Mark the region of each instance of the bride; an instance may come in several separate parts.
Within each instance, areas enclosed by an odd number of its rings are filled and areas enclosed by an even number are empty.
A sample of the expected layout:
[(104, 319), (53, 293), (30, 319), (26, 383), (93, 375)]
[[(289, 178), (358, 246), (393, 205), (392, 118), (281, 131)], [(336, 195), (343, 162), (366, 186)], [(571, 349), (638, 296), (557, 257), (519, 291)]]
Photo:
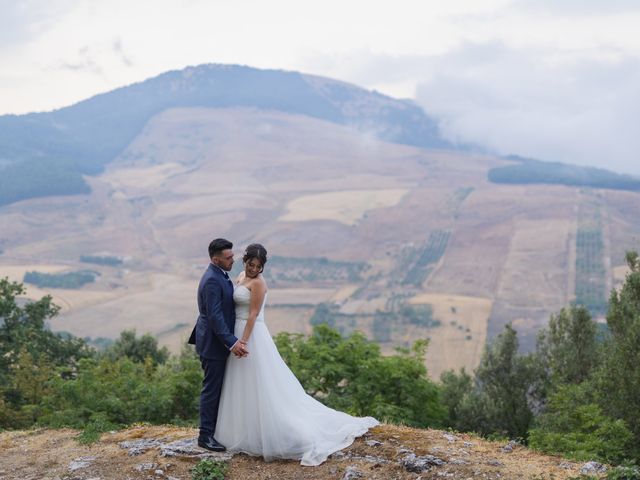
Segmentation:
[(267, 251), (261, 244), (252, 244), (247, 247), (243, 258), (244, 270), (237, 278), (233, 297), (236, 304), (235, 335), (242, 341), (247, 343), (248, 357), (229, 357), (226, 368), (215, 435), (216, 439), (233, 451), (262, 456), (268, 461), (277, 458), (301, 460), (301, 464), (311, 466), (318, 465), (325, 461), (329, 455), (350, 445), (354, 439), (380, 423), (372, 417), (358, 418), (329, 408), (307, 394), (299, 382), (281, 358), (264, 321), (264, 311), (267, 294), (267, 286), (262, 272), (267, 261)]

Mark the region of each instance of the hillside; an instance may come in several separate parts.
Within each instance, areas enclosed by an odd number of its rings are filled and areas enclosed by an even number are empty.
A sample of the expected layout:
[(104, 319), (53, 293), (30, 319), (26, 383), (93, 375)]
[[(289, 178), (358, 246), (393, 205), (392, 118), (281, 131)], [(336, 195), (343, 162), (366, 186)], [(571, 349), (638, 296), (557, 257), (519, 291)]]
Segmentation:
[[(74, 438), (79, 432), (68, 430), (11, 431), (0, 433), (0, 477), (7, 480), (58, 478), (97, 479), (191, 479), (190, 471), (200, 458), (210, 457), (226, 460), (229, 466), (226, 480), (307, 479), (392, 479), (441, 478), (464, 479), (473, 478), (496, 479), (550, 479), (561, 480), (579, 476), (581, 470), (589, 466), (556, 457), (538, 454), (518, 445), (486, 441), (466, 434), (454, 434), (436, 430), (422, 430), (383, 424), (356, 441), (352, 446), (332, 456), (319, 467), (304, 467), (293, 461), (275, 461), (267, 464), (261, 459), (244, 455), (211, 454), (192, 446), (197, 430), (187, 428), (142, 426), (103, 434), (99, 442), (88, 446), (81, 445)], [(584, 471), (594, 475), (593, 469)]]
[(195, 318), (195, 288), (206, 263), (206, 246), (213, 236), (225, 236), (235, 241), (238, 254), (250, 241), (264, 242), (272, 258), (265, 271), (270, 285), (267, 318), (271, 331), (310, 332), (312, 323), (326, 319), (346, 334), (358, 328), (380, 343), (387, 352), (421, 338), (431, 338), (425, 363), (434, 378), (447, 368), (475, 368), (487, 339), (496, 335), (507, 322), (514, 322), (525, 350), (532, 347), (537, 329), (545, 325), (550, 315), (576, 298), (600, 312), (610, 289), (624, 278), (624, 251), (636, 247), (640, 233), (639, 193), (552, 185), (497, 185), (486, 180), (489, 169), (511, 163), (499, 157), (421, 148), (381, 141), (347, 126), (302, 115), (245, 108), (179, 108), (156, 115), (102, 174), (84, 178), (93, 188), (87, 196), (62, 196), (24, 201), (0, 207), (0, 274), (22, 282), (29, 271), (59, 276), (86, 271), (98, 272), (93, 281), (71, 289), (27, 285), (29, 297), (38, 298), (50, 293), (63, 309), (51, 328), (103, 342), (126, 329), (152, 333), (177, 353)]
[(278, 70), (262, 70), (238, 65), (201, 65), (178, 71), (170, 71), (148, 80), (98, 95), (74, 105), (50, 112), (0, 116), (0, 205), (29, 198), (68, 194), (87, 194), (90, 188), (81, 175), (96, 175), (122, 151), (142, 130), (152, 117), (168, 109), (180, 107), (224, 108), (241, 107), (303, 115), (350, 127), (386, 141), (425, 147), (451, 147), (449, 143), (439, 136), (436, 123), (411, 101), (401, 101), (342, 82), (320, 77)]

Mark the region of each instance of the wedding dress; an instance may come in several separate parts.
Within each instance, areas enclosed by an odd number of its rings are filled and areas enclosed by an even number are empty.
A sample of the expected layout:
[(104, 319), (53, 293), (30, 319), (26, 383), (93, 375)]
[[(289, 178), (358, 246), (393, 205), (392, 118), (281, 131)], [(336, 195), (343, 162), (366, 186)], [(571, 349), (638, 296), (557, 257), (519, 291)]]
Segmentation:
[[(317, 466), (325, 461), (329, 455), (352, 444), (355, 438), (362, 435), (370, 428), (380, 423), (372, 417), (354, 417), (327, 407), (306, 393), (297, 379), (280, 356), (264, 321), (266, 294), (247, 346), (250, 355), (243, 358), (229, 357), (226, 368), (216, 429), (215, 438), (231, 451), (261, 456), (268, 461), (276, 458), (299, 459), (302, 465)], [(240, 339), (248, 317), (250, 292), (244, 285), (237, 285), (234, 292), (236, 307), (235, 335)]]

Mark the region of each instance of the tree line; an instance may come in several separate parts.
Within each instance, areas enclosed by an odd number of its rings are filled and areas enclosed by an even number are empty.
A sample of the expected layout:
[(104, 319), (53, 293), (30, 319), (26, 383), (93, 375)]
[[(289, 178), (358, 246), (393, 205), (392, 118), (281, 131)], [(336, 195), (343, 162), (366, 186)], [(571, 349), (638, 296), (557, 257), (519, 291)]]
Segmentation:
[[(424, 362), (427, 342), (419, 339), (409, 348), (399, 348), (394, 355), (382, 356), (379, 346), (357, 331), (345, 337), (327, 324), (315, 324), (312, 335), (281, 333), (274, 338), (280, 352), (308, 393), (331, 407), (356, 415), (373, 415), (382, 421), (418, 427), (452, 428), (494, 438), (515, 439), (535, 449), (580, 460), (595, 460), (617, 464), (640, 460), (640, 262), (637, 252), (626, 254), (630, 272), (620, 290), (612, 291), (608, 304), (606, 329), (596, 323), (584, 306), (573, 305), (551, 316), (548, 326), (540, 332), (534, 353), (519, 353), (517, 333), (509, 324), (487, 347), (475, 372), (446, 371), (436, 383), (428, 377)], [(172, 356), (149, 334), (138, 337), (134, 331), (124, 331), (113, 344), (101, 352), (89, 347), (85, 341), (71, 335), (52, 333), (45, 323), (59, 312), (48, 296), (33, 302), (22, 302), (23, 285), (0, 278), (0, 428), (27, 428), (34, 425), (91, 429), (100, 431), (139, 422), (197, 425), (198, 398), (202, 376), (199, 362), (193, 350), (186, 346), (179, 355)]]

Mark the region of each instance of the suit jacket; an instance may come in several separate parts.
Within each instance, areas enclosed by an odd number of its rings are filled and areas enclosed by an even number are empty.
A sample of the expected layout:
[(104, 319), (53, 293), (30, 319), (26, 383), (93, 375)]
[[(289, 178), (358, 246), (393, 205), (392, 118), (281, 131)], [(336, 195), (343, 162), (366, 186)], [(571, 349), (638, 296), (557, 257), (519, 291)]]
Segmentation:
[(196, 345), (196, 352), (202, 357), (215, 360), (223, 360), (227, 358), (230, 352), (230, 348), (235, 344), (238, 339), (233, 333), (235, 326), (235, 304), (233, 298), (233, 283), (227, 278), (219, 267), (210, 264), (200, 280), (197, 297), (199, 313), (196, 324), (188, 342)]

